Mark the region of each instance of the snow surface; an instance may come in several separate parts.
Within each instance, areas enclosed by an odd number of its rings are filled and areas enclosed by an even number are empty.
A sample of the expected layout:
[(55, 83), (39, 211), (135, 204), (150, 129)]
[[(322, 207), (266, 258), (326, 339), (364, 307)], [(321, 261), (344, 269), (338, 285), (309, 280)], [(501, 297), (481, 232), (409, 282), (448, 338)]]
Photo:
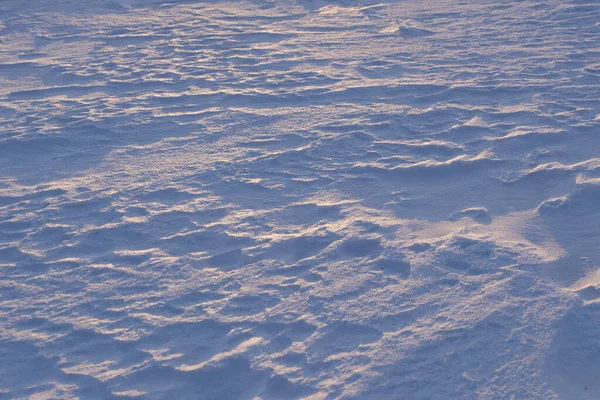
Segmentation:
[(151, 0), (0, 0), (0, 398), (289, 399), (600, 399), (600, 2), (593, 0), (469, 0), (391, 1), (255, 0), (250, 2)]

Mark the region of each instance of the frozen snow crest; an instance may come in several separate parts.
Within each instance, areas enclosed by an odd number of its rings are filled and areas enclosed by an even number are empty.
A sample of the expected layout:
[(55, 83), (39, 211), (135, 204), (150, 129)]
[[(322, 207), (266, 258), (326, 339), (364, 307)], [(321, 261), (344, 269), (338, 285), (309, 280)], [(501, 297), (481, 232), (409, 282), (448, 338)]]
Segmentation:
[(127, 10), (130, 10), (132, 6), (131, 1), (132, 0), (112, 0), (114, 4), (115, 4), (120, 7)]
[(418, 37), (427, 36), (435, 34), (435, 31), (429, 29), (423, 24), (410, 19), (402, 21), (397, 21), (393, 24), (381, 30), (382, 33), (391, 34), (398, 34), (407, 37)]

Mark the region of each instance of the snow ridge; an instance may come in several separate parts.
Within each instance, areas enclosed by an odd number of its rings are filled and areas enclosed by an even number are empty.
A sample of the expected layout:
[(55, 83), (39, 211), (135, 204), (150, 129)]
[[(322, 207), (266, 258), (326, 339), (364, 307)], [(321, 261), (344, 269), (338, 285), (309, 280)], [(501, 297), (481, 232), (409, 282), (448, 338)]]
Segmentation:
[(228, 1), (99, 0), (93, 1), (5, 0), (0, 3), (0, 397), (12, 398), (369, 399), (587, 399), (600, 397), (598, 353), (600, 332), (599, 211), (600, 2), (592, 1), (358, 1)]

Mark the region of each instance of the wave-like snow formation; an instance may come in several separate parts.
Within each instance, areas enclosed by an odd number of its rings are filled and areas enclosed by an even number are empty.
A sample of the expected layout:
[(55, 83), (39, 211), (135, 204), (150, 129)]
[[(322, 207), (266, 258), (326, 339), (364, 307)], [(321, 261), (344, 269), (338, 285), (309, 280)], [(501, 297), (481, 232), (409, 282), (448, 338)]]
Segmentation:
[(0, 398), (287, 399), (600, 399), (600, 3), (594, 0), (283, 1), (7, 0), (0, 1)]

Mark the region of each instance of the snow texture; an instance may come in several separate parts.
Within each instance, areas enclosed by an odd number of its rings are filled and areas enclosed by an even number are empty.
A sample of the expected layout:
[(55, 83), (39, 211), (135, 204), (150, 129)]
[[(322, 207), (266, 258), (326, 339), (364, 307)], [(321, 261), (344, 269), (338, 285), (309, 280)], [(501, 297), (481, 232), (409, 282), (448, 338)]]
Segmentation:
[(0, 0), (0, 398), (264, 399), (600, 399), (600, 3), (596, 0), (337, 0), (170, 1), (164, 0)]

